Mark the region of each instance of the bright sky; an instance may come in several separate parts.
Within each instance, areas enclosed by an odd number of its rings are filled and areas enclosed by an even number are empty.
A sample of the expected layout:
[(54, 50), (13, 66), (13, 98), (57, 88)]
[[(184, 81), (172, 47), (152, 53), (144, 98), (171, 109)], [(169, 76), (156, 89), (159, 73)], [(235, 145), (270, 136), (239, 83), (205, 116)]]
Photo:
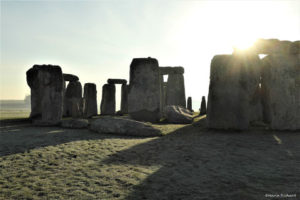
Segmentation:
[[(87, 82), (93, 82), (97, 84), (98, 96), (98, 105), (101, 99), (102, 86), (108, 78), (129, 78), (129, 68), (132, 58), (150, 56), (158, 59), (160, 66), (183, 66), (185, 70), (186, 97), (192, 96), (193, 100), (200, 100), (203, 95), (207, 96), (208, 92), (210, 64), (212, 57), (217, 54), (232, 53), (232, 45), (247, 46), (257, 38), (277, 38), (281, 40), (300, 40), (300, 0), (234, 1), (175, 0), (173, 1), (139, 0), (67, 1), (5, 1), (1, 0), (1, 40), (0, 99), (23, 99), (25, 95), (30, 93), (26, 80), (26, 71), (35, 64), (53, 64), (60, 65), (65, 73), (71, 73), (79, 76), (82, 85)], [(116, 93), (120, 93), (119, 87)]]

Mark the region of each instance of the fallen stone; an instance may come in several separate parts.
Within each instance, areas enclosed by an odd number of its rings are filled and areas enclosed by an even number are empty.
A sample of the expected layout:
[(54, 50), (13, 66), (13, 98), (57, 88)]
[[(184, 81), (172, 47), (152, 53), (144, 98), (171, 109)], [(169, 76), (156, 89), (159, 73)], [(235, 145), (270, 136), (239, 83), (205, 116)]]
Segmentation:
[(169, 105), (164, 108), (164, 113), (166, 120), (170, 123), (184, 124), (188, 124), (193, 122), (193, 113), (187, 109), (183, 107), (174, 105)]
[(160, 130), (153, 127), (142, 122), (137, 121), (130, 119), (123, 118), (117, 117), (112, 117), (106, 116), (95, 120), (95, 121), (91, 122), (90, 129), (91, 130), (99, 133), (114, 134), (122, 135), (139, 136), (161, 136), (162, 134)]
[(107, 82), (109, 84), (127, 84), (127, 80), (125, 79), (108, 79)]
[(71, 81), (69, 82), (74, 81), (79, 81), (79, 80), (78, 76), (70, 74), (66, 74), (64, 73), (63, 75), (64, 81)]
[(122, 116), (124, 115), (121, 110), (117, 110), (119, 111), (116, 111), (115, 115)]
[(85, 119), (69, 119), (65, 120), (62, 120), (61, 122), (61, 126), (65, 128), (72, 128), (77, 129), (84, 128), (88, 127), (89, 123), (89, 121)]
[(151, 58), (134, 58), (130, 66), (130, 82), (128, 92), (128, 110), (130, 117), (136, 120), (144, 121), (148, 121), (152, 122), (159, 121), (160, 117), (160, 88), (159, 71), (158, 60)]

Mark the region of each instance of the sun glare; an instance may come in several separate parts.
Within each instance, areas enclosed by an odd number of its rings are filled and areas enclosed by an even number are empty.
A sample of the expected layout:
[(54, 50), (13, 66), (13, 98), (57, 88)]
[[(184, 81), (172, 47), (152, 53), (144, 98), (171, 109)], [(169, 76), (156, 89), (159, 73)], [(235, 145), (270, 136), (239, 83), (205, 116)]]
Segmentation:
[(237, 50), (242, 50), (240, 51), (246, 50), (253, 46), (253, 45), (255, 41), (256, 40), (254, 40), (250, 38), (244, 37), (246, 38), (242, 38), (234, 41), (233, 44), (233, 48)]

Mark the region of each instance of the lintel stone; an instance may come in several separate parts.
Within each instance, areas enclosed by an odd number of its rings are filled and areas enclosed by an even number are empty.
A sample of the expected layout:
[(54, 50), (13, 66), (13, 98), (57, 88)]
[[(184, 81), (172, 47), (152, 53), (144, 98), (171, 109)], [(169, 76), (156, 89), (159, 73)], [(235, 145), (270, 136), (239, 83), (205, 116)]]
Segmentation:
[(74, 81), (78, 81), (79, 79), (79, 77), (75, 75), (71, 74), (66, 74), (64, 73), (63, 75), (64, 81), (71, 81), (69, 82)]
[(127, 84), (127, 80), (125, 79), (108, 79), (107, 82), (109, 84)]
[(176, 66), (178, 67), (159, 67), (159, 70), (161, 75), (176, 74), (184, 74), (184, 68), (180, 66)]

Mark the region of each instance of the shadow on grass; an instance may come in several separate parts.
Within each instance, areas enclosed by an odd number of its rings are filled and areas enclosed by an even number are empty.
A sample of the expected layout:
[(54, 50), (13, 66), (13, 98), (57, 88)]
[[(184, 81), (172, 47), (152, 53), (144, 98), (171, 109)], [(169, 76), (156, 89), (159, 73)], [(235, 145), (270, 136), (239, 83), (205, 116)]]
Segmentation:
[[(206, 118), (204, 118), (197, 122), (198, 126), (189, 125), (175, 131), (167, 135), (116, 153), (102, 162), (109, 164), (143, 166), (147, 168), (153, 166), (157, 166), (160, 168), (150, 175), (139, 185), (132, 187), (130, 195), (125, 199), (168, 199), (172, 200), (181, 199), (229, 199), (234, 200), (249, 199), (268, 199), (264, 194), (296, 194), (300, 186), (300, 149), (298, 144), (300, 137), (294, 133), (290, 135), (292, 138), (287, 137), (280, 147), (271, 134), (267, 134), (259, 132), (249, 132), (243, 133), (231, 132), (209, 131), (202, 127)], [(286, 150), (287, 148), (295, 154), (293, 156), (289, 155)], [(280, 135), (281, 139), (285, 136)]]
[(131, 138), (129, 137), (115, 135), (101, 134), (92, 132), (87, 129), (69, 129), (58, 127), (38, 127), (31, 125), (30, 120), (26, 119), (14, 119), (12, 120), (0, 120), (0, 156), (4, 156), (12, 154), (27, 152), (33, 149), (43, 147), (49, 146), (53, 146), (74, 141), (85, 140), (96, 140), (100, 139), (121, 138)]

